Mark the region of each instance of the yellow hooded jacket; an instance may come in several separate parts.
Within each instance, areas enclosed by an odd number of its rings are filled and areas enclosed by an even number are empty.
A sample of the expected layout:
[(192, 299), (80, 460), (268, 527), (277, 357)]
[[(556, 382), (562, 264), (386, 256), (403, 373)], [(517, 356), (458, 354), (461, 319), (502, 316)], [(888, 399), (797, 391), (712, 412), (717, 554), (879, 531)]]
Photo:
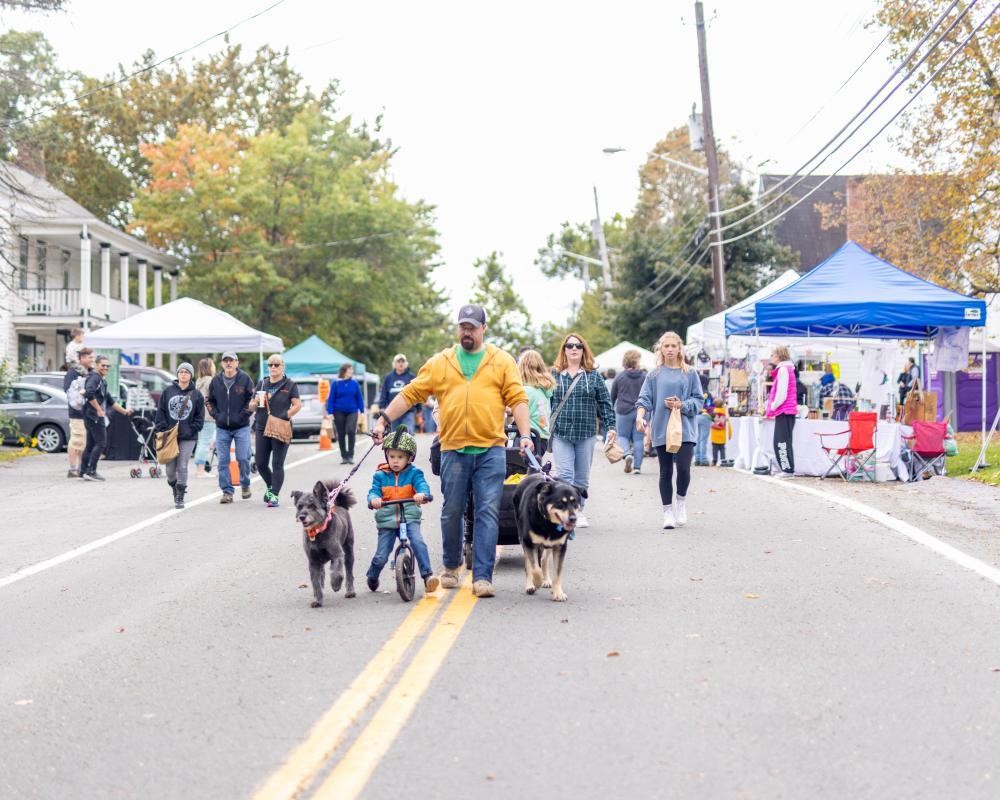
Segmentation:
[(471, 380), (466, 380), (457, 358), (455, 345), (434, 355), (422, 366), (417, 375), (400, 393), (411, 406), (425, 401), (433, 394), (439, 403), (439, 437), (442, 450), (455, 450), (465, 447), (491, 447), (505, 445), (504, 422), (505, 407), (512, 408), (528, 400), (514, 360), (509, 354), (492, 344), (486, 344), (482, 362)]

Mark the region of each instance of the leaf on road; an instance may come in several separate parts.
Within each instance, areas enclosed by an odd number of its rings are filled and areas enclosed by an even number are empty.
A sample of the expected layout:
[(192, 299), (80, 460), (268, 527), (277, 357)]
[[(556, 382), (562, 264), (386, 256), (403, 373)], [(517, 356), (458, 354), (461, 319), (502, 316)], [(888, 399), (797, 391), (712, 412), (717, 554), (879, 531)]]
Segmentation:
[(488, 774), (484, 777), (489, 781), (495, 781), (497, 777), (493, 774)]
[[(993, 672), (1000, 672), (1000, 667), (995, 667), (991, 668), (992, 673)], [(32, 701), (28, 701), (26, 702), (30, 702)]]
[(557, 674), (560, 676), (570, 676), (572, 673), (568, 671), (561, 671)]
[(14, 702), (14, 705), (19, 706), (25, 706), (33, 704), (33, 699), (22, 699)]
[(747, 593), (744, 595), (745, 599), (753, 600), (760, 599), (760, 596), (756, 594), (751, 593)]
[(310, 632), (314, 629), (313, 628), (306, 626), (308, 627), (304, 627), (304, 631), (306, 632)]
[(569, 621), (568, 617), (560, 620), (561, 623), (568, 623)]
[(120, 627), (115, 631), (118, 633), (123, 633), (125, 632), (125, 628), (124, 627)]
[(608, 652), (606, 657), (610, 658), (613, 657), (620, 657), (621, 653), (617, 650), (613, 650), (613, 651)]
[(284, 635), (279, 634), (275, 634), (270, 637), (272, 638), (284, 638)]
[(690, 576), (689, 579), (690, 581), (699, 582), (703, 581), (703, 577), (697, 576)]
[(301, 584), (297, 587), (300, 589), (303, 589), (308, 588), (307, 585), (308, 584)]
[(614, 601), (621, 601), (623, 597), (617, 596), (609, 598)]

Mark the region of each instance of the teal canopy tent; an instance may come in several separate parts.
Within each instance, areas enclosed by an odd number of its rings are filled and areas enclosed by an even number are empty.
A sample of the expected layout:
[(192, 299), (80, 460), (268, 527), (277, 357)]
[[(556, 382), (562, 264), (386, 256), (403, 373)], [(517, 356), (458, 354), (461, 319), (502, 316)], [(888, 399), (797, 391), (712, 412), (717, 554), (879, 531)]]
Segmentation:
[(312, 335), (307, 339), (285, 351), (283, 355), (286, 366), (286, 374), (294, 377), (317, 374), (335, 374), (344, 363), (353, 363), (356, 375), (363, 376), (366, 371), (365, 364), (354, 360), (335, 349), (316, 335)]

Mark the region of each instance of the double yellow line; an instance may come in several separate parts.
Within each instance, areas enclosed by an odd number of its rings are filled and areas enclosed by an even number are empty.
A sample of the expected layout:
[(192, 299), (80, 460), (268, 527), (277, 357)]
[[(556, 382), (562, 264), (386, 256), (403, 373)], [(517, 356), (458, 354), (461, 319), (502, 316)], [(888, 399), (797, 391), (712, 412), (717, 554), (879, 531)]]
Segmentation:
[[(383, 703), (311, 798), (349, 800), (361, 792), (380, 761), (404, 727), (422, 696), (439, 670), (475, 605), (476, 599), (471, 590), (471, 576), (466, 576), (418, 651)], [(415, 641), (427, 627), (443, 604), (437, 595), (425, 595), (414, 607), (375, 656), (314, 726), (305, 741), (296, 748), (281, 766), (255, 793), (254, 800), (290, 800), (299, 796), (324, 768), (351, 728), (377, 696)]]

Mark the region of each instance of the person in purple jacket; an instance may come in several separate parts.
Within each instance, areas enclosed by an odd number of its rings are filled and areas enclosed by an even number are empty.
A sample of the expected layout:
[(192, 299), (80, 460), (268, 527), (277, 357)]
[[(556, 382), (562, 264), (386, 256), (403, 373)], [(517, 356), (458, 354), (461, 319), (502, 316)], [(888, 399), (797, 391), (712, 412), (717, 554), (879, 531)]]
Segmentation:
[(353, 464), (359, 413), (364, 414), (365, 408), (362, 390), (357, 381), (353, 379), (354, 369), (352, 364), (346, 363), (339, 368), (337, 380), (332, 383), (326, 406), (326, 412), (333, 417), (343, 464)]

